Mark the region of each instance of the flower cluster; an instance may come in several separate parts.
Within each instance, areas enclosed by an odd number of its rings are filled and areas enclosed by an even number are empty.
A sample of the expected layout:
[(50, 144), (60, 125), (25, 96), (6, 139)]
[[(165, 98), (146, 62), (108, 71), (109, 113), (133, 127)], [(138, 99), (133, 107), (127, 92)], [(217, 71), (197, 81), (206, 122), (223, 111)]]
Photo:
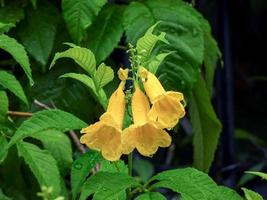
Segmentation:
[(110, 97), (108, 107), (105, 113), (101, 116), (99, 121), (81, 130), (84, 135), (80, 138), (81, 143), (86, 144), (89, 148), (100, 151), (105, 159), (112, 161), (119, 160), (122, 154), (129, 154), (136, 148), (141, 155), (148, 156), (153, 155), (159, 147), (168, 147), (171, 143), (171, 138), (165, 129), (171, 130), (185, 114), (185, 111), (182, 102), (184, 98), (182, 93), (171, 91), (165, 91), (157, 77), (146, 69), (142, 67), (138, 70), (138, 76), (144, 88), (146, 96), (139, 86), (139, 82), (134, 82), (134, 91), (131, 98), (131, 104), (133, 124), (123, 130), (123, 126), (126, 103), (126, 96), (124, 92), (125, 83), (128, 77), (128, 70), (124, 70), (120, 69), (118, 74), (121, 82), (118, 88)]

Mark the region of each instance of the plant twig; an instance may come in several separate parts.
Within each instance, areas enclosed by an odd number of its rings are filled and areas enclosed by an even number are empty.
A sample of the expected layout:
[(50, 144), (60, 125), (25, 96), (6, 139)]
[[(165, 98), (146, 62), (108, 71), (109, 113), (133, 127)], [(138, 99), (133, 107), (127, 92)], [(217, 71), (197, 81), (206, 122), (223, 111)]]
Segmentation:
[[(75, 132), (71, 130), (70, 132), (69, 130), (69, 134), (75, 145), (79, 151), (80, 151), (83, 155), (86, 151), (85, 147), (81, 144)], [(43, 103), (35, 99), (33, 102), (35, 104), (45, 109), (51, 109), (50, 107)], [(54, 104), (53, 103), (54, 108), (56, 108)]]
[(33, 115), (33, 113), (27, 112), (12, 111), (8, 111), (7, 113), (8, 115), (21, 116), (29, 117)]

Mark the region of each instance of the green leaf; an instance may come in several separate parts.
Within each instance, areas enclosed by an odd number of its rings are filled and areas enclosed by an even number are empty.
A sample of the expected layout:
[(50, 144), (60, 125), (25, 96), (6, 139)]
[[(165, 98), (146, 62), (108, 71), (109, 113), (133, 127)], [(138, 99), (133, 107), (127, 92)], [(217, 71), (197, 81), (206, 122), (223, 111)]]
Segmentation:
[(172, 190), (181, 194), (183, 200), (209, 200), (213, 199), (220, 200), (242, 200), (242, 198), (234, 191), (228, 188), (220, 186), (217, 186), (215, 182), (206, 174), (202, 172), (192, 168), (185, 168), (183, 169), (177, 169), (165, 171), (155, 176), (151, 179), (160, 181), (150, 187), (154, 189), (159, 187), (168, 188)]
[(57, 197), (60, 193), (60, 177), (59, 172), (56, 161), (49, 153), (45, 150), (40, 149), (38, 146), (25, 142), (19, 142), (18, 144), (17, 142), (17, 147), (19, 156), (23, 158), (30, 168), (37, 180), (40, 185), (41, 186), (52, 187), (53, 189), (52, 194), (51, 192), (51, 197)]
[(0, 152), (0, 162), (1, 164), (3, 160), (4, 161), (8, 153), (8, 150), (4, 147), (6, 147), (8, 143), (6, 137), (0, 133), (0, 147), (1, 145)]
[(191, 120), (193, 128), (194, 136), (193, 140), (194, 150), (194, 164), (196, 168), (205, 172), (208, 172), (213, 160), (222, 127), (220, 122), (217, 117), (215, 112), (213, 109), (205, 83), (203, 79), (199, 73), (199, 78), (194, 88), (190, 105), (190, 112)]
[(59, 168), (63, 175), (69, 168), (70, 168), (73, 161), (72, 156), (72, 151), (71, 142), (68, 136), (65, 134), (57, 130), (45, 130), (32, 135), (31, 137), (32, 137), (41, 141), (45, 149), (47, 149), (52, 156), (54, 157), (57, 162)]
[(11, 139), (8, 145), (8, 147), (10, 147), (19, 141), (26, 137), (33, 136), (33, 135), (45, 130), (57, 130), (63, 132), (64, 132), (75, 129), (79, 129), (83, 128), (87, 126), (88, 125), (73, 115), (69, 113), (56, 109), (52, 109), (54, 110), (48, 110), (40, 111), (36, 113), (29, 119), (23, 122), (17, 130), (14, 135)]
[(133, 43), (151, 26), (160, 20), (162, 22), (155, 28), (155, 32), (165, 32), (166, 34), (165, 38), (169, 43), (168, 45), (164, 44), (159, 44), (159, 49), (154, 53), (162, 52), (166, 53), (175, 52), (168, 56), (159, 67), (158, 72), (161, 76), (162, 83), (167, 90), (177, 90), (181, 91), (187, 95), (189, 95), (194, 85), (197, 80), (197, 76), (200, 70), (200, 67), (204, 59), (204, 40), (203, 31), (199, 19), (200, 18), (193, 13), (197, 12), (188, 4), (181, 1), (165, 0), (149, 0), (143, 3), (139, 2), (133, 2), (129, 5), (124, 14), (124, 24), (126, 31), (126, 35), (129, 42)]
[(15, 27), (15, 24), (11, 23), (4, 23), (0, 22), (0, 34), (2, 34), (9, 31), (12, 27)]
[(155, 170), (154, 169), (153, 163), (152, 165), (148, 160), (142, 159), (138, 157), (135, 157), (133, 163), (133, 169), (139, 176), (142, 182), (144, 182), (148, 181), (149, 178), (153, 175)]
[[(9, 104), (7, 95), (6, 95), (5, 91), (1, 91), (0, 89), (0, 124), (2, 121), (2, 123), (6, 121), (7, 117), (5, 116), (7, 116), (8, 108), (8, 104)], [(1, 70), (0, 72), (0, 85), (1, 83)]]
[(146, 32), (144, 36), (139, 39), (138, 40), (136, 46), (138, 54), (141, 56), (141, 63), (145, 62), (146, 61), (150, 58), (152, 51), (158, 41), (161, 41), (167, 43), (169, 42), (165, 39), (166, 33), (162, 32), (158, 35), (153, 34), (153, 31), (158, 24), (157, 22), (156, 24), (149, 28)]
[(102, 88), (106, 85), (113, 80), (114, 76), (114, 73), (111, 67), (107, 66), (103, 63), (97, 68), (97, 70), (95, 74), (95, 82), (97, 87), (97, 91), (98, 90)]
[(100, 164), (100, 171), (107, 172), (112, 172), (117, 173), (115, 172), (123, 173), (127, 174), (128, 172), (128, 166), (123, 162), (125, 161), (120, 160), (113, 162), (111, 162), (107, 160), (102, 160)]
[(93, 76), (96, 70), (96, 62), (94, 54), (88, 49), (71, 44), (68, 43), (66, 44), (70, 46), (73, 47), (63, 52), (60, 52), (56, 53), (54, 58), (52, 62), (51, 63), (50, 68), (55, 65), (56, 60), (60, 59), (61, 58), (70, 58), (72, 59), (82, 68), (90, 75)]
[(267, 180), (267, 174), (262, 172), (256, 172), (250, 171), (246, 171), (246, 173), (252, 174), (260, 177), (265, 180)]
[(3, 200), (13, 200), (9, 197), (8, 197), (4, 194), (3, 193), (1, 187), (0, 190), (0, 199)]
[(134, 199), (137, 200), (166, 200), (166, 199), (161, 193), (155, 192), (148, 192), (143, 194), (142, 194), (136, 198)]
[(105, 0), (89, 0), (91, 1), (85, 0), (63, 0), (62, 3), (63, 15), (70, 34), (75, 42), (79, 44), (81, 42), (85, 35), (86, 29), (91, 25), (93, 20), (95, 17), (99, 12), (103, 5), (105, 5), (107, 1)]
[(14, 59), (20, 64), (27, 76), (31, 85), (33, 85), (33, 83), (30, 65), (28, 57), (26, 52), (23, 46), (15, 40), (15, 39), (3, 34), (1, 35), (0, 36), (0, 48), (6, 51), (11, 54)]
[(100, 103), (103, 107), (104, 109), (105, 107), (106, 109), (108, 100), (106, 95), (103, 89), (101, 89), (97, 91), (95, 85), (94, 81), (88, 76), (84, 74), (71, 73), (67, 73), (59, 77), (62, 78), (71, 78), (79, 81), (86, 85), (89, 89), (89, 90), (93, 96), (94, 96), (96, 100), (100, 102)]
[(154, 58), (147, 62), (147, 66), (145, 63), (144, 67), (147, 67), (149, 71), (155, 74), (156, 74), (157, 71), (160, 65), (166, 57), (172, 53), (173, 52), (168, 52), (170, 53), (162, 53), (155, 56)]
[(31, 0), (31, 2), (34, 8), (36, 9), (37, 7), (37, 0)]
[(217, 192), (217, 196), (218, 200), (243, 200), (243, 198), (235, 191), (229, 188), (223, 186), (219, 186)]
[(255, 192), (251, 190), (245, 188), (241, 188), (245, 194), (246, 199), (249, 200), (264, 200), (262, 196)]
[(24, 18), (24, 11), (22, 7), (17, 7), (13, 5), (6, 5), (5, 7), (1, 7), (0, 10), (0, 21), (3, 23), (10, 23), (15, 24), (20, 21), (20, 20)]
[[(252, 174), (244, 173), (246, 174), (243, 174), (241, 178), (240, 178), (238, 182), (238, 186), (240, 186), (244, 185), (255, 178), (256, 177)], [(263, 170), (263, 169), (265, 166), (265, 162), (261, 162), (257, 164), (256, 164), (247, 170), (250, 171), (259, 171)]]
[(28, 105), (28, 101), (23, 90), (22, 86), (20, 84), (13, 75), (5, 71), (0, 71), (0, 85), (1, 85), (5, 88), (9, 90), (15, 95), (22, 101), (27, 105)]
[(195, 200), (202, 199), (200, 200), (216, 199), (216, 193), (217, 187), (215, 182), (206, 174), (195, 169), (191, 168), (186, 168), (182, 169), (178, 169), (165, 171), (153, 177), (153, 180), (157, 180), (161, 181), (157, 183), (152, 186), (154, 188), (162, 187), (171, 189), (172, 190), (181, 194), (184, 200), (183, 196), (188, 196), (191, 198), (185, 198), (186, 199)]
[(43, 66), (45, 66), (48, 60), (50, 54), (52, 50), (56, 33), (57, 27), (58, 18), (59, 14), (56, 8), (51, 4), (45, 1), (37, 7), (38, 9), (31, 8), (27, 10), (26, 14), (26, 18), (21, 25), (18, 32), (22, 42), (26, 49), (33, 57), (35, 59)]
[(101, 154), (98, 152), (90, 150), (74, 161), (74, 162), (71, 169), (71, 184), (73, 199), (75, 199), (77, 195), (80, 191), (82, 186), (85, 181), (91, 170), (96, 164), (102, 160)]
[(97, 62), (98, 63), (99, 63), (107, 58), (113, 50), (118, 44), (120, 40), (123, 33), (122, 20), (122, 16), (118, 13), (123, 13), (123, 6), (109, 5), (104, 8), (96, 19), (94, 23), (88, 28), (87, 33), (87, 41), (86, 43), (88, 48), (92, 50), (95, 54)]
[(132, 177), (126, 174), (122, 173), (121, 173), (120, 173), (98, 172), (92, 176), (87, 180), (82, 188), (82, 192), (80, 198), (80, 200), (84, 200), (90, 195), (94, 193), (93, 199), (96, 200), (104, 200), (108, 199), (111, 200), (115, 200), (120, 199), (122, 194), (124, 194), (126, 189), (132, 186), (137, 186), (139, 185), (137, 181)]

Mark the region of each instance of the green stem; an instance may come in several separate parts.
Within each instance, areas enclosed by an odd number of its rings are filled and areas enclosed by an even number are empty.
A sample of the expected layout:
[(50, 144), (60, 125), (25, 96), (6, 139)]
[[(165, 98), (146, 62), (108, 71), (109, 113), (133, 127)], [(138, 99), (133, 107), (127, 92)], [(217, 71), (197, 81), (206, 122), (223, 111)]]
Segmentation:
[[(132, 176), (132, 171), (133, 157), (132, 153), (131, 152), (128, 156), (128, 172), (129, 176)], [(132, 195), (131, 194), (131, 189), (130, 187), (127, 191), (127, 200), (130, 200)]]

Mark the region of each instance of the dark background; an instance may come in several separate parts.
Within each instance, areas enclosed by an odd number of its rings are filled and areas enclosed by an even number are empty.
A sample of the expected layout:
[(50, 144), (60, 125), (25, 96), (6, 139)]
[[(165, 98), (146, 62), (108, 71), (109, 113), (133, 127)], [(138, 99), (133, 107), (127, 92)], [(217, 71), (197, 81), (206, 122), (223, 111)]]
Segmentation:
[[(266, 165), (267, 151), (265, 141), (267, 141), (267, 119), (266, 115), (267, 105), (267, 88), (266, 47), (267, 43), (266, 39), (267, 15), (267, 0), (200, 0), (195, 2), (195, 6), (210, 22), (212, 26), (214, 35), (217, 40), (223, 55), (224, 64), (223, 68), (218, 68), (216, 75), (215, 86), (214, 105), (221, 120), (224, 126), (216, 163), (211, 172), (214, 177), (220, 182), (235, 188), (246, 170), (257, 170), (266, 172)], [(267, 198), (267, 184), (259, 179), (254, 179), (245, 185), (261, 193)], [(247, 134), (245, 138), (241, 139), (240, 132)]]

